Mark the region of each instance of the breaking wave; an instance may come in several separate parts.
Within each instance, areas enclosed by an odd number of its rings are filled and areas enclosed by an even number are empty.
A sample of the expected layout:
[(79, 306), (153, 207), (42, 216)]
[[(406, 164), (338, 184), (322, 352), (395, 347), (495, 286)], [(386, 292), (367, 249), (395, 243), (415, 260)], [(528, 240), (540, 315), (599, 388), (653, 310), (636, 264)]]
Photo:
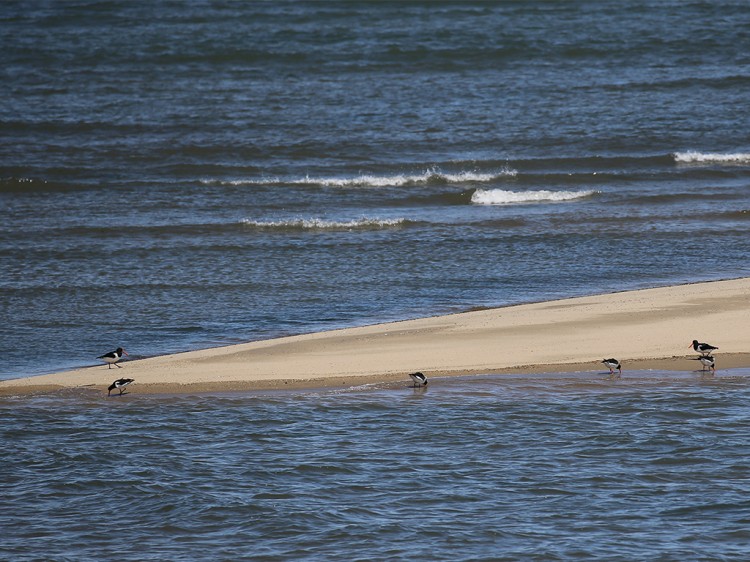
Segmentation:
[(336, 231), (369, 230), (396, 228), (404, 226), (412, 222), (402, 218), (391, 219), (369, 218), (362, 218), (349, 221), (335, 221), (316, 218), (309, 218), (307, 219), (293, 219), (274, 221), (261, 221), (245, 219), (241, 223), (246, 227), (262, 230), (315, 230)]
[(503, 178), (514, 177), (519, 173), (511, 168), (504, 168), (499, 170), (490, 172), (467, 172), (447, 173), (432, 169), (419, 174), (373, 175), (366, 174), (353, 177), (333, 178), (318, 178), (306, 176), (302, 178), (285, 180), (277, 177), (273, 178), (230, 180), (223, 181), (211, 180), (200, 180), (204, 183), (224, 185), (297, 185), (319, 187), (398, 187), (412, 185), (424, 185), (456, 183), (460, 184), (471, 183), (484, 183)]
[(471, 203), (482, 205), (501, 205), (540, 202), (558, 202), (576, 200), (592, 196), (598, 192), (593, 190), (577, 191), (555, 191), (543, 190), (523, 192), (519, 192), (497, 189), (487, 190), (477, 189), (473, 194), (471, 198)]
[(687, 152), (678, 152), (674, 154), (674, 158), (677, 163), (728, 163), (735, 164), (750, 163), (750, 153), (703, 153), (695, 151), (689, 151)]

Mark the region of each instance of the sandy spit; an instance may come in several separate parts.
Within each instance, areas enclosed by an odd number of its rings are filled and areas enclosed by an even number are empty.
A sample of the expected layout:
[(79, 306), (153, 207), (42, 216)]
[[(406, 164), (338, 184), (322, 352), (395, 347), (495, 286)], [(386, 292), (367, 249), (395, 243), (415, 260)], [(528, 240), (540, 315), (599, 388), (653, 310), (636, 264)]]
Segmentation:
[[(46, 393), (75, 388), (103, 391), (115, 378), (126, 377), (136, 380), (129, 393), (194, 393), (327, 387), (408, 380), (408, 372), (421, 371), (430, 377), (479, 374), (540, 373), (583, 371), (607, 372), (599, 361), (612, 356), (622, 361), (624, 371), (647, 369), (693, 371), (698, 367), (693, 350), (687, 347), (694, 338), (718, 346), (717, 369), (750, 367), (750, 277), (549, 301), (294, 336), (122, 362), (119, 369), (103, 365), (31, 377), (0, 381), (0, 396)], [(123, 344), (127, 342), (113, 342), (113, 348)]]

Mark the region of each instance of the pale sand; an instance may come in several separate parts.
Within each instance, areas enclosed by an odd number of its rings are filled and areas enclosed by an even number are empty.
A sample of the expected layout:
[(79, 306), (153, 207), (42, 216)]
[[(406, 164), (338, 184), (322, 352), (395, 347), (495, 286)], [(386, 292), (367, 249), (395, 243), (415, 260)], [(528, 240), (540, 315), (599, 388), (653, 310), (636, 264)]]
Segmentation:
[(296, 336), (122, 362), (122, 368), (108, 369), (106, 365), (0, 382), (0, 395), (48, 392), (68, 388), (86, 388), (106, 392), (106, 387), (117, 377), (135, 378), (129, 393), (185, 393), (352, 385), (393, 381), (409, 382), (408, 372), (422, 371), (429, 377), (480, 374), (576, 371), (609, 372), (599, 361), (612, 356), (621, 360), (626, 377), (628, 370), (654, 369), (692, 371), (701, 368), (688, 344), (694, 339), (718, 346), (717, 368), (750, 367), (750, 278), (745, 278), (592, 296), (498, 308)]

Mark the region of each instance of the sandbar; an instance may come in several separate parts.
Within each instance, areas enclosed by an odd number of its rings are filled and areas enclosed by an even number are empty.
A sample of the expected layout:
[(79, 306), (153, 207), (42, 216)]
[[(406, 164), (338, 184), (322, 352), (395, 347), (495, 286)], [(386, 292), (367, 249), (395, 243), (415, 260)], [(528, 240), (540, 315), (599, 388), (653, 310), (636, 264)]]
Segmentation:
[(577, 372), (608, 372), (600, 360), (614, 356), (622, 362), (624, 371), (650, 369), (692, 371), (701, 369), (695, 352), (687, 347), (695, 339), (720, 347), (715, 354), (717, 370), (750, 366), (750, 277), (653, 288), (531, 303), (306, 334), (121, 362), (122, 368), (109, 368), (105, 364), (48, 374), (0, 381), (0, 396), (46, 393), (81, 387), (106, 393), (107, 386), (118, 377), (134, 378), (129, 395), (152, 393), (193, 393), (328, 387), (399, 381), (409, 382), (408, 372), (420, 371), (431, 377), (483, 374)]

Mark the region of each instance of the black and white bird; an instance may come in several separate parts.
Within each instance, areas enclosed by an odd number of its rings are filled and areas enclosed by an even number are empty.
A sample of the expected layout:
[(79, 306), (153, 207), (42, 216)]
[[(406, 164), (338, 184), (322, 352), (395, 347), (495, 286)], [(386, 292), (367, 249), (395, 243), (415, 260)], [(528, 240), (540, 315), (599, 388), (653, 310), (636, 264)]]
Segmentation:
[(695, 359), (700, 361), (703, 366), (703, 371), (705, 371), (707, 366), (712, 372), (716, 373), (715, 372), (715, 358), (710, 355), (703, 355)]
[(421, 372), (416, 372), (414, 373), (410, 373), (409, 375), (414, 382), (414, 387), (427, 386), (428, 382), (425, 375)]
[(114, 381), (108, 388), (108, 396), (111, 396), (111, 391), (116, 389), (119, 390), (119, 395), (122, 395), (125, 387), (134, 382), (134, 379), (125, 378), (121, 378)]
[(614, 370), (618, 370), (621, 376), (622, 372), (621, 365), (618, 360), (613, 358), (608, 358), (610, 359), (605, 359), (601, 361), (604, 365), (608, 367), (610, 371), (610, 374), (614, 374)]
[(710, 355), (714, 350), (718, 350), (719, 348), (714, 346), (707, 343), (699, 343), (698, 340), (693, 340), (689, 347), (692, 347), (695, 351), (704, 355)]
[(110, 352), (96, 358), (100, 359), (109, 364), (108, 369), (114, 364), (116, 367), (120, 368), (122, 367), (116, 363), (121, 359), (123, 355), (128, 355), (126, 351), (123, 348), (119, 347), (114, 351)]

